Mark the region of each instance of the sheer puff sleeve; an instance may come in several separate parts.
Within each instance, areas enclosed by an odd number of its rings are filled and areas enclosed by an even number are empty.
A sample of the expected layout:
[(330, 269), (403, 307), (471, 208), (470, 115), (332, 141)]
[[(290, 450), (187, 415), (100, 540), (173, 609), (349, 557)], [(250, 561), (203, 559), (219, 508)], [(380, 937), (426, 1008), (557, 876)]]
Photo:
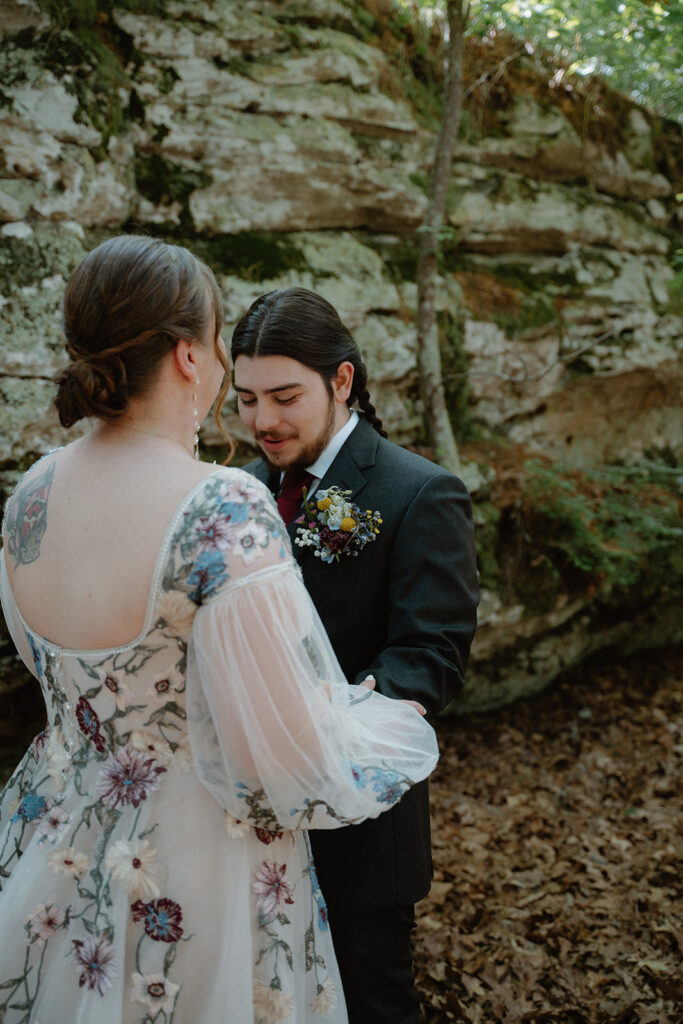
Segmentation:
[[(439, 757), (434, 731), (411, 706), (359, 687), (348, 685), (293, 559), (285, 530), (269, 493), (257, 481), (236, 473), (244, 514), (239, 532), (230, 542), (224, 530), (220, 584), (204, 597), (194, 620), (188, 652), (187, 685), (188, 729), (198, 775), (220, 805), (236, 818), (263, 829), (333, 828), (375, 817), (398, 801), (410, 786), (428, 776)], [(196, 516), (199, 531), (209, 517)]]

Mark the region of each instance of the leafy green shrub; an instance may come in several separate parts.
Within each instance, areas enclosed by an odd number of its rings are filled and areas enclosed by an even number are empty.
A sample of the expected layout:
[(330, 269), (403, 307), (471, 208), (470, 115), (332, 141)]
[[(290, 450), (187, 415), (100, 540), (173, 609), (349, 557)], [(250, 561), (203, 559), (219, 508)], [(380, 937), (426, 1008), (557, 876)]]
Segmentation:
[(527, 475), (522, 502), (525, 530), (538, 556), (547, 558), (563, 581), (625, 589), (641, 583), (644, 593), (663, 584), (673, 586), (683, 582), (683, 531), (679, 496), (683, 471), (649, 462), (630, 467), (610, 466), (583, 473), (560, 465), (546, 466), (537, 460), (525, 463)]

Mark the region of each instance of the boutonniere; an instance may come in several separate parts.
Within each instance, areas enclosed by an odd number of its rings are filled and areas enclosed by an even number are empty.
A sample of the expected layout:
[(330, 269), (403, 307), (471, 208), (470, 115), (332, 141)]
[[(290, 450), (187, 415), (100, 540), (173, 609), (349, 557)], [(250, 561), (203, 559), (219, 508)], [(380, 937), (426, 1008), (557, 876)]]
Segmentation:
[(346, 498), (352, 491), (342, 491), (339, 487), (333, 486), (317, 493), (310, 502), (304, 490), (303, 515), (299, 521), (295, 542), (299, 547), (313, 547), (315, 556), (327, 563), (339, 560), (342, 554), (357, 557), (360, 551), (379, 534), (382, 520), (379, 512), (369, 510), (362, 512), (358, 506)]

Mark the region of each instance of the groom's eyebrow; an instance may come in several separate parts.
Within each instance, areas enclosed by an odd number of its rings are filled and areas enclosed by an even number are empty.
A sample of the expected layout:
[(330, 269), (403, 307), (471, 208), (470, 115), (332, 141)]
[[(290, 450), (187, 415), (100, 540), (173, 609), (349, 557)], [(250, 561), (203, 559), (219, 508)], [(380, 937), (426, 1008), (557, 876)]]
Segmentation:
[[(264, 394), (271, 394), (280, 392), (302, 386), (302, 384), (298, 382), (283, 384), (269, 389), (265, 389)], [(241, 387), (235, 384), (234, 386), (234, 390), (239, 393), (246, 393), (253, 394), (252, 389)]]

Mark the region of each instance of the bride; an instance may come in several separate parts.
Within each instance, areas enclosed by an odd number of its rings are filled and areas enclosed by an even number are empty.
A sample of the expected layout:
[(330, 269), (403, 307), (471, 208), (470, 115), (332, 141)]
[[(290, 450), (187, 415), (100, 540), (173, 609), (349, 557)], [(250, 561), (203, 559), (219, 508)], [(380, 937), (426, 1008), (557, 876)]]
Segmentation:
[(211, 272), (185, 249), (146, 237), (124, 236), (102, 243), (82, 261), (67, 284), (63, 313), (69, 363), (59, 379), (57, 406), (64, 427), (92, 416), (91, 432), (37, 462), (22, 479), (6, 507), (0, 573), (2, 608), (16, 648), (42, 688), (49, 722), (17, 767), (0, 800), (0, 1019), (7, 1024), (153, 1024), (237, 1024), (347, 1020), (324, 903), (310, 852), (307, 829), (334, 828), (379, 815), (433, 769), (438, 755), (434, 732), (412, 706), (346, 683), (299, 575), (282, 522), (267, 488), (243, 472), (196, 461), (197, 428), (218, 396), (216, 416), (227, 388), (220, 294)]

